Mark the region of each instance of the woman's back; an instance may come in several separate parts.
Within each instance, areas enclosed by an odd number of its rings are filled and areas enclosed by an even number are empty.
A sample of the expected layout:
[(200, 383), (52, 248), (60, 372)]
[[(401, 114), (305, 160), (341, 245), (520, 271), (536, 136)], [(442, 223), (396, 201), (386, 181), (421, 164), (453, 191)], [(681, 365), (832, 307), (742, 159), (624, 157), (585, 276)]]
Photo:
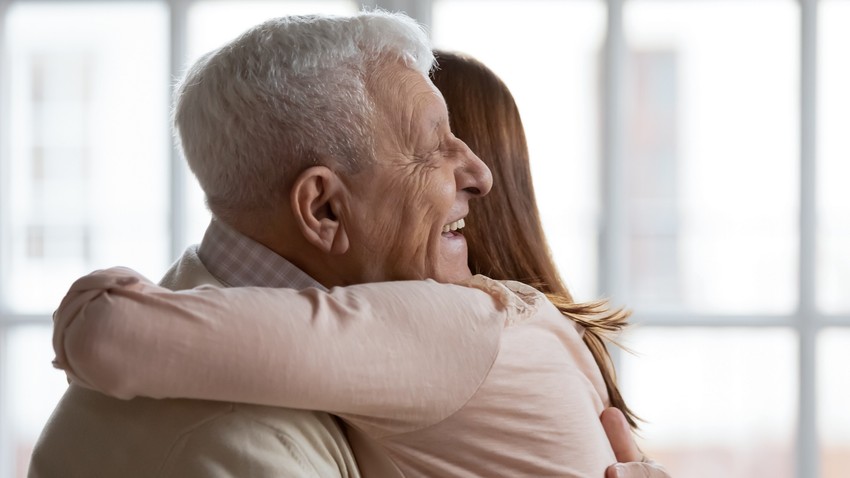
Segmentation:
[(406, 434), (380, 439), (407, 476), (519, 476), (602, 477), (607, 467), (616, 461), (598, 417), (609, 404), (604, 382), (592, 356), (583, 343), (576, 324), (566, 319), (539, 293), (519, 283), (507, 283), (535, 307), (537, 311), (521, 321), (505, 328), (496, 360), (477, 392), (456, 413), (429, 427)]

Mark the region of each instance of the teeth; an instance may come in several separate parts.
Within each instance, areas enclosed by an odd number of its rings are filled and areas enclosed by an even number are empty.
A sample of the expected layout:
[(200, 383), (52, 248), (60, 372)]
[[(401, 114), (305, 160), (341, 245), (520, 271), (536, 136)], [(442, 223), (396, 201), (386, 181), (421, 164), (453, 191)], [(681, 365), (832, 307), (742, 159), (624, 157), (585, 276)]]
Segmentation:
[(464, 219), (459, 219), (459, 220), (443, 226), (442, 231), (444, 233), (461, 229), (465, 227), (465, 223)]

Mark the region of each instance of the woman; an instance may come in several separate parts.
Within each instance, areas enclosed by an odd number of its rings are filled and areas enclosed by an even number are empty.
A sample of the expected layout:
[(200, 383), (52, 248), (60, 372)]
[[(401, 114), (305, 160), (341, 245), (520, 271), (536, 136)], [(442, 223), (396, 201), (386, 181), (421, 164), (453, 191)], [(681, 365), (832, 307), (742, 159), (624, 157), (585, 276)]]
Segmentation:
[[(402, 473), (409, 476), (520, 476), (599, 476), (615, 459), (597, 417), (610, 402), (634, 420), (619, 395), (597, 330), (618, 330), (625, 323), (625, 312), (607, 313), (603, 303), (574, 305), (549, 258), (534, 203), (521, 124), (509, 92), (489, 70), (470, 60), (445, 55), (434, 80), (446, 96), (456, 133), (489, 162), (500, 193), (480, 203), (476, 212), (481, 220), (467, 226), (473, 270), (504, 279), (515, 277), (535, 283), (549, 298), (522, 284), (475, 277), (460, 287), (427, 281), (361, 285), (324, 292), (269, 289), (211, 289), (172, 293), (157, 287), (130, 271), (113, 269), (78, 280), (56, 313), (57, 364), (79, 383), (125, 399), (137, 395), (215, 399), (332, 411), (382, 445)], [(334, 350), (318, 354), (310, 339), (321, 333), (331, 337)], [(473, 103), (488, 106), (478, 111), (468, 107), (464, 86), (488, 95)], [(379, 368), (362, 365), (370, 360), (385, 361)], [(226, 320), (236, 314), (246, 320)], [(175, 326), (160, 327), (164, 319)]]
[(439, 50), (436, 54), (439, 66), (432, 74), (432, 79), (448, 105), (453, 133), (468, 145), (490, 169), (493, 177), (493, 188), (484, 200), (470, 202), (471, 215), (478, 219), (465, 227), (464, 233), (469, 243), (469, 265), (473, 274), (481, 274), (497, 280), (517, 280), (528, 284), (545, 293), (564, 315), (585, 326), (584, 340), (602, 371), (612, 406), (621, 410), (632, 427), (636, 428), (635, 416), (626, 405), (618, 389), (611, 360), (602, 338), (604, 333), (617, 333), (626, 323), (629, 313), (622, 309), (609, 312), (604, 301), (576, 304), (561, 279), (550, 253), (540, 219), (533, 187), (527, 143), (519, 111), (510, 91), (500, 78), (482, 63), (472, 57)]

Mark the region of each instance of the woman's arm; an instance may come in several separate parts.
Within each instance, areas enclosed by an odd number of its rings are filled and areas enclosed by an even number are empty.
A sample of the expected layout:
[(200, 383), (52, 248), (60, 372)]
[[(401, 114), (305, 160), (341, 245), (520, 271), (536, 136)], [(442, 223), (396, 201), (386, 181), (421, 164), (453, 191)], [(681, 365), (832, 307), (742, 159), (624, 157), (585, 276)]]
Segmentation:
[(243, 402), (327, 411), (340, 414), (368, 417), (366, 427), (377, 419), (383, 432), (401, 432), (413, 424), (436, 421), (453, 412), (473, 394), (494, 362), (508, 311), (491, 295), (479, 289), (424, 281), (366, 284), (323, 291), (261, 288), (201, 288), (177, 293), (157, 286), (129, 269), (117, 268), (91, 274), (76, 281), (54, 315), (56, 366), (65, 370), (73, 381), (118, 398), (145, 396), (157, 398), (176, 397)]

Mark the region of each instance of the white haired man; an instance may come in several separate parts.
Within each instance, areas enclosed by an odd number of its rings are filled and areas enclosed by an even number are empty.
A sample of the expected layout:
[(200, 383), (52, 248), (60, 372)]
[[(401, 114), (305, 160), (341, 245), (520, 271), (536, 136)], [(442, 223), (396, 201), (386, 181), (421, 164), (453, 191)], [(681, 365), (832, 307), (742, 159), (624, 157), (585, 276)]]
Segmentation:
[[(187, 161), (201, 184), (214, 217), (199, 247), (190, 247), (161, 282), (170, 289), (250, 286), (318, 289), (380, 281), (433, 278), (443, 283), (468, 278), (466, 244), (461, 234), (444, 233), (444, 227), (465, 218), (469, 201), (485, 195), (491, 187), (490, 171), (449, 129), (445, 103), (426, 76), (434, 60), (422, 29), (406, 16), (370, 12), (348, 17), (290, 17), (268, 21), (198, 61), (179, 86), (174, 118)], [(396, 467), (376, 444), (354, 427), (346, 428), (327, 413), (231, 403), (191, 400), (117, 399), (71, 384), (34, 450), (30, 476), (90, 477), (313, 476), (317, 477), (400, 476)], [(652, 472), (640, 464), (634, 473)]]

